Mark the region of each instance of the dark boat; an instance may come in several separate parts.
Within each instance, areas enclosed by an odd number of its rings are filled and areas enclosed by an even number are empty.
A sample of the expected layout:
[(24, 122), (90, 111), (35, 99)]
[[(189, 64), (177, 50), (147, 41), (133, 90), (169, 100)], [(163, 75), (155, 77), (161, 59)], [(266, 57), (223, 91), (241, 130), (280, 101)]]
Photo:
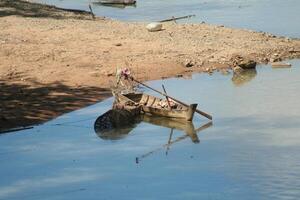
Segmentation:
[(136, 0), (100, 0), (99, 3), (105, 5), (109, 4), (110, 5), (115, 4), (128, 5), (132, 5), (136, 4)]

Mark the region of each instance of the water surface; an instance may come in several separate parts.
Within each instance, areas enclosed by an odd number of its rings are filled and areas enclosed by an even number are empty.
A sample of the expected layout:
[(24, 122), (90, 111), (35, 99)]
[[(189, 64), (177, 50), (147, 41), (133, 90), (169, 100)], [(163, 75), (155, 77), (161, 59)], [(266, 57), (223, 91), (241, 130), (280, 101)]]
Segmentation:
[[(300, 199), (300, 106), (299, 102), (300, 72), (300, 60), (292, 60), (293, 67), (289, 69), (273, 69), (269, 66), (258, 67), (256, 73), (250, 73), (249, 77), (242, 80), (232, 79), (232, 74), (227, 75), (215, 74), (211, 76), (204, 74), (194, 74), (191, 79), (171, 79), (149, 82), (151, 86), (160, 89), (163, 82), (169, 94), (189, 103), (199, 102), (199, 108), (213, 115), (213, 125), (197, 133), (198, 142), (183, 131), (175, 128), (170, 141), (178, 141), (171, 145), (166, 145), (170, 138), (171, 128), (155, 125), (145, 121), (138, 124), (127, 134), (118, 139), (101, 138), (93, 129), (95, 119), (111, 107), (112, 99), (62, 116), (43, 125), (32, 129), (14, 133), (0, 135), (0, 199), (21, 199), (25, 200), (44, 199), (234, 199)], [(196, 115), (193, 124), (196, 129), (209, 122), (204, 118)]]
[(130, 21), (157, 21), (175, 16), (181, 16), (195, 14), (196, 17), (186, 20), (181, 20), (180, 23), (199, 23), (203, 21), (214, 24), (222, 24), (230, 27), (250, 29), (252, 30), (268, 32), (278, 35), (300, 38), (300, 25), (299, 27), (300, 17), (299, 13), (300, 7), (300, 0), (289, 0), (285, 1), (279, 0), (192, 0), (188, 1), (176, 0), (138, 0), (136, 6), (137, 7), (130, 6), (123, 8), (119, 8), (104, 6), (93, 3), (98, 1), (96, 0), (38, 0), (43, 3), (54, 4), (61, 7), (83, 9), (88, 11), (88, 4), (91, 4), (95, 13), (100, 16), (104, 16), (116, 19)]

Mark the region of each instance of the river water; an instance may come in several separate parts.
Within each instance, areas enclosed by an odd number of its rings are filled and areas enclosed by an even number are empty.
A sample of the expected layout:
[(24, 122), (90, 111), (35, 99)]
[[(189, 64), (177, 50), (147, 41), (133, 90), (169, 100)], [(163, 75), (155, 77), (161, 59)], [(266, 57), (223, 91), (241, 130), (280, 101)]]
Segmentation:
[[(214, 118), (212, 126), (207, 125), (207, 119), (196, 115), (193, 124), (195, 129), (206, 124), (206, 128), (194, 135), (190, 135), (190, 127), (184, 128), (180, 125), (166, 123), (162, 120), (157, 120), (151, 123), (147, 120), (137, 124), (116, 137), (104, 137), (93, 130), (96, 118), (111, 107), (112, 98), (97, 104), (62, 116), (43, 125), (19, 132), (0, 135), (0, 199), (158, 199), (300, 199), (300, 106), (299, 102), (300, 72), (300, 60), (292, 60), (293, 67), (288, 69), (273, 69), (269, 66), (259, 66), (256, 71), (252, 72), (240, 79), (233, 78), (231, 74), (225, 76), (217, 73), (211, 76), (206, 74), (196, 74), (188, 79), (170, 79), (148, 82), (152, 86), (159, 89), (163, 83), (169, 93), (187, 102), (199, 102), (199, 108), (212, 114)], [(175, 143), (167, 145), (169, 140)]]
[[(111, 138), (95, 132), (94, 125), (96, 118), (112, 107), (112, 98), (86, 108), (66, 114), (32, 129), (0, 135), (0, 200), (19, 199), (25, 200), (52, 199), (210, 199), (300, 199), (300, 113), (299, 94), (300, 80), (300, 60), (291, 60), (292, 68), (274, 69), (269, 66), (258, 66), (256, 71), (251, 71), (241, 77), (235, 77), (232, 73), (225, 75), (216, 72), (212, 75), (204, 74), (195, 74), (191, 77), (176, 78), (147, 82), (153, 87), (160, 89), (163, 83), (169, 94), (189, 103), (199, 102), (198, 108), (212, 114), (214, 119), (212, 125), (203, 117), (196, 115), (192, 125), (184, 125), (159, 119), (145, 119)], [(299, 32), (289, 29), (285, 34), (299, 36)], [(283, 27), (272, 27), (279, 30), (284, 31)], [(196, 131), (199, 126), (203, 130)]]
[(299, 13), (300, 7), (300, 0), (288, 0), (284, 1), (280, 0), (191, 0), (187, 1), (177, 0), (137, 0), (136, 7), (130, 6), (123, 8), (110, 7), (97, 4), (97, 0), (35, 0), (37, 1), (56, 5), (61, 7), (88, 10), (88, 5), (91, 4), (94, 12), (95, 13), (100, 16), (104, 16), (116, 19), (130, 21), (157, 21), (175, 16), (181, 16), (194, 14), (196, 16), (188, 20), (182, 20), (178, 22), (199, 23), (203, 21), (214, 24), (220, 24), (231, 27), (242, 28), (273, 33), (273, 34), (291, 37), (300, 37), (300, 25), (299, 27), (300, 17)]

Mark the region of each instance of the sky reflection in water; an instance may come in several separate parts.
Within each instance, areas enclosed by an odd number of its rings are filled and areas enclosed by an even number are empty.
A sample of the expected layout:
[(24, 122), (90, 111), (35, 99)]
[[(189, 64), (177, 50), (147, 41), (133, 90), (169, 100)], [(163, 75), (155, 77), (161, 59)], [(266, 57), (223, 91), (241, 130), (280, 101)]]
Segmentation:
[[(170, 146), (167, 151), (167, 145), (170, 135), (170, 128), (145, 122), (141, 122), (124, 137), (118, 140), (103, 140), (94, 131), (94, 120), (111, 107), (112, 99), (62, 116), (41, 126), (20, 132), (0, 135), (0, 199), (138, 199), (293, 199), (298, 199), (300, 195), (300, 107), (299, 103), (300, 69), (300, 60), (292, 60), (293, 67), (289, 69), (273, 69), (269, 67), (257, 67), (257, 73), (251, 73), (244, 83), (232, 81), (232, 74), (226, 76), (219, 74), (211, 76), (204, 74), (193, 75), (192, 79), (170, 79), (150, 82), (151, 86), (159, 89), (164, 84), (169, 94), (190, 103), (198, 102), (201, 109), (214, 115), (213, 125), (196, 134), (201, 143), (194, 143), (191, 137), (186, 137)], [(199, 127), (208, 122), (203, 118), (195, 115), (194, 127)], [(174, 129), (172, 139), (184, 137), (185, 133), (178, 129)], [(140, 158), (137, 165), (136, 157)]]
[(56, 5), (62, 7), (88, 10), (88, 4), (93, 5), (93, 10), (97, 15), (127, 21), (157, 21), (172, 17), (173, 16), (181, 16), (193, 14), (197, 16), (187, 20), (180, 20), (179, 23), (199, 23), (203, 21), (212, 24), (222, 24), (226, 26), (238, 28), (244, 28), (259, 31), (269, 32), (278, 35), (300, 38), (300, 28), (299, 24), (300, 18), (299, 12), (300, 8), (300, 0), (289, 0), (287, 1), (277, 0), (194, 0), (185, 1), (179, 0), (138, 0), (136, 7), (130, 6), (122, 9), (113, 7), (103, 6), (93, 3), (98, 1), (96, 0), (40, 0), (38, 1)]

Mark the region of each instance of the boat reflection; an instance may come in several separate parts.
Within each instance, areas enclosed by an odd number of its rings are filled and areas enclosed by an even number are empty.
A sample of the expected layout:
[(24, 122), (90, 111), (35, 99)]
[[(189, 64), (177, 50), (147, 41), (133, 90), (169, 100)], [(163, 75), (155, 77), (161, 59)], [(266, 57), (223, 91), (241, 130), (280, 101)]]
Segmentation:
[(256, 77), (257, 73), (256, 69), (249, 69), (242, 71), (243, 72), (235, 73), (233, 74), (232, 81), (233, 82), (235, 86), (241, 86), (248, 82), (249, 82)]
[(143, 122), (149, 123), (155, 125), (163, 127), (166, 127), (172, 129), (170, 130), (175, 129), (185, 132), (187, 136), (189, 136), (194, 143), (198, 143), (200, 142), (198, 137), (196, 133), (197, 133), (193, 123), (189, 121), (184, 120), (180, 120), (172, 118), (160, 117), (145, 115), (144, 114), (141, 118)]
[[(193, 123), (191, 122), (180, 120), (176, 120), (168, 118), (148, 116), (144, 115), (143, 117), (143, 121), (149, 123), (160, 126), (171, 128), (170, 134), (169, 137), (168, 142), (160, 147), (146, 153), (140, 156), (136, 157), (136, 160), (135, 160), (137, 164), (141, 162), (141, 160), (152, 154), (165, 148), (166, 148), (166, 154), (167, 156), (171, 145), (172, 145), (187, 138), (191, 138), (192, 142), (195, 143), (199, 143), (200, 141), (197, 134), (198, 133), (212, 126), (213, 125), (212, 121), (209, 122), (196, 129), (194, 127)], [(174, 129), (180, 130), (184, 132), (185, 134), (172, 140), (173, 132)]]
[(121, 139), (127, 136), (130, 132), (140, 121), (140, 119), (135, 117), (136, 115), (132, 112), (125, 110), (116, 110), (112, 109), (97, 118), (94, 124), (94, 130), (97, 135), (102, 139), (107, 140), (116, 140)]
[(144, 122), (163, 127), (170, 128), (171, 130), (176, 129), (181, 131), (185, 133), (185, 137), (190, 137), (193, 143), (199, 143), (200, 141), (196, 133), (201, 130), (203, 126), (208, 127), (212, 125), (212, 121), (206, 124), (197, 129), (195, 129), (193, 122), (171, 118), (146, 115), (142, 115), (138, 117), (130, 116), (130, 113), (125, 111), (120, 114), (120, 111), (115, 112), (115, 110), (110, 110), (97, 118), (94, 124), (94, 130), (97, 135), (102, 139), (107, 140), (116, 140), (124, 138), (141, 122)]
[[(126, 115), (118, 118), (117, 121), (122, 120), (126, 121), (121, 124), (116, 122), (114, 118), (111, 115), (111, 110), (98, 117), (94, 124), (94, 128), (95, 132), (101, 139), (106, 140), (117, 140), (125, 138), (140, 122), (148, 123), (154, 125), (163, 127), (170, 128), (170, 134), (167, 143), (158, 148), (148, 152), (136, 158), (136, 163), (138, 163), (144, 158), (150, 155), (155, 152), (166, 148), (166, 156), (169, 150), (172, 145), (189, 137), (193, 143), (198, 143), (200, 142), (199, 138), (197, 134), (207, 128), (208, 128), (214, 124), (211, 121), (203, 125), (196, 129), (194, 126), (193, 122), (188, 122), (190, 121), (155, 116), (143, 115), (133, 120), (127, 120)], [(174, 129), (181, 131), (185, 134), (172, 140)]]

